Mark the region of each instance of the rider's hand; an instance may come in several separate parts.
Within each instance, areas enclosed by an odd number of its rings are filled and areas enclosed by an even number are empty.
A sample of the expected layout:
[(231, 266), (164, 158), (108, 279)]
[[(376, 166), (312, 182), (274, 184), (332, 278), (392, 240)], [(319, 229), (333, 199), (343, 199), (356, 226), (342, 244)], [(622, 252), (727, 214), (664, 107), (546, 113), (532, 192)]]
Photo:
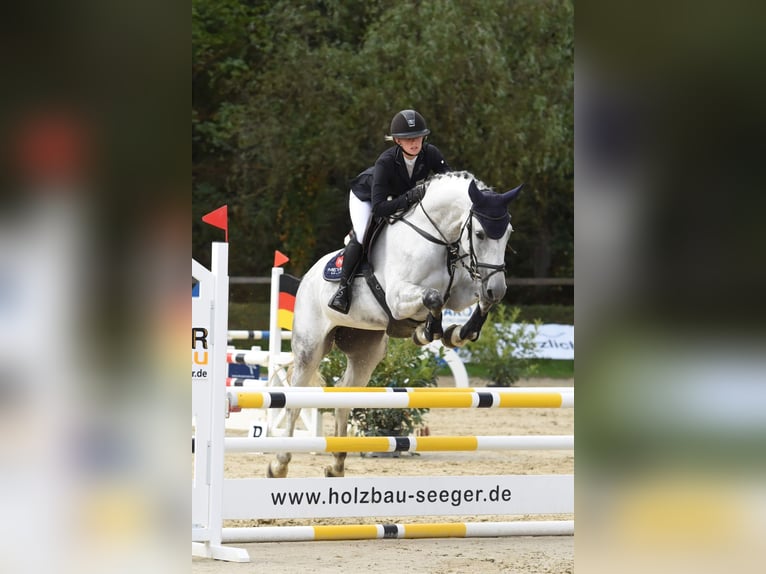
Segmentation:
[(417, 185), (411, 189), (406, 192), (407, 203), (409, 207), (422, 200), (425, 194), (425, 189), (423, 185)]

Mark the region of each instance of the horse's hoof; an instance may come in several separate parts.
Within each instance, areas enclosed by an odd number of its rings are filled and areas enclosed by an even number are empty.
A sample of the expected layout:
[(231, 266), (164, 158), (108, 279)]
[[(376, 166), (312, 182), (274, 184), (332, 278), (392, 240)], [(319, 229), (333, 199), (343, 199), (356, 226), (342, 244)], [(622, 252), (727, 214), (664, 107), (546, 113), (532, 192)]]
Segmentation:
[(461, 348), (467, 343), (467, 339), (461, 339), (459, 325), (453, 324), (448, 327), (445, 331), (444, 336), (442, 339), (442, 344), (447, 347), (454, 348)]
[(267, 472), (266, 474), (267, 478), (285, 478), (287, 474), (286, 470), (279, 474), (274, 474), (270, 463), (267, 467)]
[(446, 347), (451, 348), (455, 348), (460, 345), (453, 343), (452, 339), (453, 333), (458, 326), (459, 325), (453, 324), (445, 330), (442, 339), (442, 344)]
[(420, 346), (424, 346), (430, 343), (428, 342), (430, 341), (420, 339), (418, 330), (415, 330), (412, 335), (412, 339), (415, 345)]
[(325, 477), (329, 478), (333, 478), (344, 477), (344, 472), (338, 473), (331, 466), (327, 466), (324, 471)]

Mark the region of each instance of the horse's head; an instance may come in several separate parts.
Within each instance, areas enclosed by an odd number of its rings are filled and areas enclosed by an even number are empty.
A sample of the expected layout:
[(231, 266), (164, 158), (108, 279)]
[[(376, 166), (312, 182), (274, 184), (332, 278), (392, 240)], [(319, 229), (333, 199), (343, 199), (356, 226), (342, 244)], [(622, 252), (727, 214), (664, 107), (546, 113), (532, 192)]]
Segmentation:
[(467, 232), (468, 250), (471, 255), (471, 265), (476, 271), (481, 281), (482, 289), (481, 298), (492, 303), (500, 301), (506, 293), (505, 265), (505, 252), (508, 239), (512, 230), (508, 206), (521, 190), (522, 185), (503, 193), (497, 193), (491, 190), (479, 188), (475, 180), (470, 180), (468, 191), (472, 204)]

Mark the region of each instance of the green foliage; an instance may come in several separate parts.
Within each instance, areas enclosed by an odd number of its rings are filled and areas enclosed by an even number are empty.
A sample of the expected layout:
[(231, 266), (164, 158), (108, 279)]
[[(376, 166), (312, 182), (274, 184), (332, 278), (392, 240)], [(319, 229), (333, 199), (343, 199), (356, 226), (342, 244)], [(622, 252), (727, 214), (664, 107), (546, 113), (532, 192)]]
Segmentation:
[(540, 377), (558, 379), (574, 379), (574, 360), (550, 359), (536, 359), (531, 362), (534, 366), (534, 372), (535, 376)]
[[(410, 340), (400, 339), (389, 339), (387, 355), (374, 371), (368, 386), (373, 387), (435, 387), (439, 368), (439, 357), (414, 345)], [(351, 423), (355, 426), (359, 435), (366, 436), (405, 436), (413, 433), (424, 424), (424, 417), (430, 409), (424, 408), (410, 409), (353, 409), (350, 416)], [(345, 356), (337, 349), (333, 349), (320, 366), (320, 371), (328, 386), (334, 386), (341, 376), (346, 366)]]
[(251, 330), (255, 329), (268, 330), (270, 317), (270, 307), (269, 303), (238, 303), (229, 301), (229, 329), (234, 330)]
[(518, 320), (520, 308), (511, 308), (504, 305), (498, 305), (493, 308), (487, 321), (484, 325), (478, 340), (470, 344), (471, 362), (480, 364), (485, 369), (493, 382), (494, 386), (505, 387), (511, 386), (522, 377), (529, 377), (535, 373), (536, 366), (533, 360), (535, 347), (535, 340), (539, 323), (531, 324)]
[(533, 323), (537, 321), (544, 324), (555, 324), (574, 325), (574, 306), (568, 305), (523, 305), (519, 307), (519, 313), (518, 320), (525, 321)]
[(573, 268), (573, 2), (566, 0), (482, 0), (415, 2), (385, 2), (381, 0), (328, 0), (301, 4), (285, 0), (192, 0), (193, 79), (192, 132), (194, 227), (193, 255), (205, 250), (210, 238), (198, 222), (200, 216), (226, 202), (230, 207), (231, 273), (245, 275), (266, 275), (274, 248), (291, 257), (286, 271), (299, 276), (322, 254), (340, 247), (350, 224), (347, 211), (348, 181), (384, 151), (389, 122), (397, 110), (414, 106), (425, 115), (433, 132), (428, 140), (439, 146), (454, 169), (468, 169), (500, 191), (525, 181), (526, 188), (512, 207), (514, 232), (507, 263), (516, 276), (571, 276)]
[[(536, 378), (567, 379), (574, 379), (574, 360), (548, 359), (531, 359), (530, 364), (531, 368), (529, 376)], [(469, 362), (465, 366), (469, 377), (475, 377), (485, 379), (490, 379), (492, 378), (487, 368), (483, 364)], [(448, 367), (443, 367), (440, 372), (441, 375), (450, 376), (450, 371)]]

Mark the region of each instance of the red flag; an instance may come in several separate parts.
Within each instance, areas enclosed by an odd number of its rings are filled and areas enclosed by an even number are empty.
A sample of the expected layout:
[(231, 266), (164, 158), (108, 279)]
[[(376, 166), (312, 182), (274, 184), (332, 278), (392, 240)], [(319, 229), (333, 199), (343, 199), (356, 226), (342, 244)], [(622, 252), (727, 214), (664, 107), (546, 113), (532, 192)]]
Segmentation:
[(224, 205), (202, 217), (202, 221), (211, 225), (225, 230), (225, 239), (228, 243), (228, 206)]
[(289, 261), (289, 257), (288, 257), (279, 251), (275, 249), (274, 256), (274, 262), (273, 266), (275, 267), (279, 267), (285, 263)]

